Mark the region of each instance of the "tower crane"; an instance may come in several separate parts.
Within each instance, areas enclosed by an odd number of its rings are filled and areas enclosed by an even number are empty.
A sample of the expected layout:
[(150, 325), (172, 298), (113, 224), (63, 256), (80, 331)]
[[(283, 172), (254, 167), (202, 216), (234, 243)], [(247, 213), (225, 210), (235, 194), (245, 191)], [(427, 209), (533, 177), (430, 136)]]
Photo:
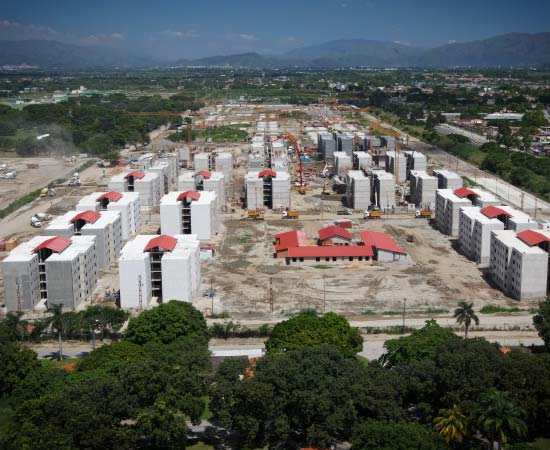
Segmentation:
[(303, 169), (302, 154), (298, 145), (296, 138), (290, 132), (284, 132), (286, 133), (278, 137), (278, 139), (287, 139), (292, 145), (296, 155), (298, 159), (299, 169), (299, 185), (297, 190), (301, 194), (305, 194), (306, 188), (303, 181)]

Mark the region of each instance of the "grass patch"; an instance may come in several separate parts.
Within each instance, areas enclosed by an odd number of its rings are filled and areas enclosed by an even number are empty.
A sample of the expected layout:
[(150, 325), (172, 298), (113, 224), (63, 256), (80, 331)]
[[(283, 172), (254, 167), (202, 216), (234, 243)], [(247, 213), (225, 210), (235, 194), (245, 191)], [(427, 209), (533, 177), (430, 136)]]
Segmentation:
[(419, 313), (434, 314), (445, 314), (449, 313), (449, 310), (441, 308), (428, 308), (425, 310), (418, 311)]
[[(193, 130), (192, 132), (193, 140), (200, 139), (208, 140), (209, 138), (214, 143), (241, 142), (245, 140), (248, 135), (247, 131), (242, 130), (241, 128), (247, 128), (251, 125), (245, 124), (235, 124), (237, 125), (225, 126), (221, 126), (216, 128), (212, 128), (204, 130)], [(174, 142), (187, 141), (187, 131), (185, 130), (184, 132), (171, 134), (168, 139)]]
[(17, 199), (12, 202), (6, 207), (0, 210), (0, 220), (23, 206), (30, 203), (39, 198), (42, 189), (38, 189), (31, 192)]
[(203, 402), (204, 400), (205, 406), (204, 410), (201, 416), (201, 420), (205, 420), (206, 421), (210, 420), (212, 416), (212, 412), (210, 410), (209, 405), (210, 401), (208, 396), (207, 396), (202, 397)]
[(229, 312), (227, 311), (223, 311), (219, 313), (212, 313), (210, 317), (208, 318), (217, 319), (228, 319), (231, 317)]
[(81, 358), (66, 358), (61, 361), (46, 359), (42, 359), (40, 360), (42, 367), (47, 368), (58, 368), (65, 365), (75, 363), (81, 360), (79, 359)]
[(319, 264), (317, 265), (312, 266), (317, 269), (330, 269), (333, 267), (329, 265)]
[(199, 442), (189, 447), (186, 448), (189, 450), (215, 450), (215, 447), (204, 443), (203, 442)]
[(523, 311), (518, 307), (504, 307), (493, 305), (484, 305), (479, 311), (480, 313), (485, 314), (506, 313), (510, 313)]
[(368, 309), (370, 310), (365, 310), (360, 313), (361, 315), (368, 316), (376, 315), (376, 312), (372, 310)]
[(239, 237), (239, 243), (242, 244), (246, 244), (250, 242), (252, 238), (252, 236), (250, 235), (244, 235)]
[(529, 446), (537, 450), (550, 450), (550, 439), (540, 438), (531, 443), (529, 443)]

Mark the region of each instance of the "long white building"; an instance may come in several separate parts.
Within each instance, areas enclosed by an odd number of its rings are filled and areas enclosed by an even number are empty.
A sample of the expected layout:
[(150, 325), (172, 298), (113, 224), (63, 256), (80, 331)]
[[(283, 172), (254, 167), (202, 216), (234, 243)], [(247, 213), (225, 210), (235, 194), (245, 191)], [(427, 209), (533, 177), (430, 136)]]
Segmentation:
[(123, 192), (136, 192), (140, 194), (141, 208), (147, 210), (158, 207), (160, 202), (161, 195), (163, 188), (161, 185), (161, 178), (157, 172), (151, 172), (131, 171), (133, 172), (122, 173), (112, 176), (108, 185), (108, 191)]
[(121, 216), (122, 239), (125, 241), (138, 233), (141, 227), (141, 205), (139, 192), (119, 192), (111, 191), (109, 192), (96, 192), (88, 195), (82, 198), (75, 207), (76, 211), (83, 211), (92, 210), (100, 212), (103, 211), (118, 211)]
[(491, 233), (491, 247), (490, 270), (492, 279), (501, 290), (514, 298), (521, 300), (525, 299), (544, 298), (548, 290), (548, 248), (550, 241), (550, 232), (527, 230), (517, 233), (512, 230), (498, 230)]
[(126, 308), (148, 308), (153, 302), (176, 300), (190, 302), (200, 286), (201, 281), (200, 258), (200, 245), (196, 235), (179, 235), (174, 236), (162, 235), (138, 235), (124, 246), (119, 262), (120, 291), (121, 307)]
[(353, 209), (360, 210), (360, 209), (367, 210), (371, 203), (370, 182), (368, 176), (367, 178), (362, 170), (349, 170), (346, 176), (346, 192), (347, 206)]
[(97, 284), (98, 274), (98, 268), (95, 236), (74, 236), (70, 238), (58, 236), (37, 236), (13, 249), (2, 263), (4, 286), (4, 299), (8, 311), (31, 310), (39, 305), (44, 306), (44, 301), (49, 306), (60, 303), (66, 309), (75, 309), (84, 302), (91, 299), (94, 290)]
[(409, 174), (410, 190), (410, 202), (421, 208), (430, 209), (435, 209), (435, 199), (437, 187), (437, 178), (429, 175), (426, 171), (421, 171), (411, 170)]
[(433, 174), (438, 180), (438, 189), (449, 189), (453, 190), (463, 187), (463, 179), (458, 175), (454, 172), (442, 169), (434, 169)]
[(393, 175), (383, 170), (371, 170), (371, 189), (372, 203), (381, 209), (394, 208), (396, 204), (395, 195), (395, 181)]
[(217, 215), (218, 214), (216, 193), (212, 191), (187, 191), (183, 192), (170, 192), (161, 198), (160, 211), (161, 232), (165, 234), (172, 235), (180, 234), (187, 235), (195, 235), (201, 240), (210, 240), (216, 235), (218, 230)]
[(438, 229), (444, 234), (457, 238), (459, 231), (460, 207), (475, 206), (484, 207), (494, 205), (501, 203), (489, 192), (479, 189), (471, 189), (463, 187), (454, 190), (448, 189), (439, 189), (436, 191), (435, 222)]
[(116, 211), (105, 211), (99, 212), (91, 210), (85, 211), (70, 211), (61, 216), (57, 217), (52, 220), (44, 231), (46, 235), (67, 237), (91, 235), (96, 237), (97, 264), (100, 269), (105, 269), (111, 264), (115, 264), (122, 248), (122, 233), (120, 212)]
[(221, 172), (212, 172), (204, 170), (197, 173), (191, 172), (185, 172), (179, 175), (178, 180), (178, 191), (182, 192), (195, 190), (198, 191), (212, 191), (216, 193), (218, 210), (221, 210), (225, 204), (226, 195), (225, 186), (225, 175)]
[(537, 230), (538, 226), (537, 222), (532, 219), (528, 215), (509, 206), (489, 206), (482, 208), (474, 206), (460, 208), (459, 229), (459, 233), (458, 238), (461, 251), (472, 260), (481, 265), (488, 265), (490, 261), (491, 249), (491, 235), (492, 231), (501, 230), (511, 230), (518, 232), (529, 229)]

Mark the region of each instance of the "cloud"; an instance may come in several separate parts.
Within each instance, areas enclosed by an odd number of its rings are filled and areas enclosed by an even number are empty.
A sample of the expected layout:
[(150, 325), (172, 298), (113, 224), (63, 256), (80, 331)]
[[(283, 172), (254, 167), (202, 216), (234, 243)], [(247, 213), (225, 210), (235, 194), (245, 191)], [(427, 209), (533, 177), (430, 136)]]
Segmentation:
[(252, 34), (242, 33), (238, 33), (240, 34), (230, 34), (226, 35), (226, 38), (230, 40), (235, 40), (246, 41), (250, 42), (259, 40), (260, 39), (256, 36)]
[(279, 38), (278, 42), (282, 45), (293, 46), (299, 45), (303, 45), (304, 43), (304, 39), (293, 36), (285, 36), (280, 38)]
[(347, 8), (348, 7), (348, 3), (344, 3), (346, 2), (342, 3), (339, 5), (343, 8)]
[(117, 33), (103, 34), (104, 33), (90, 35), (84, 38), (84, 40), (90, 43), (104, 43), (108, 42), (124, 40), (125, 39), (125, 35), (121, 33), (115, 32)]
[(197, 38), (201, 36), (195, 31), (193, 30), (185, 31), (181, 31), (165, 30), (160, 33), (163, 36), (182, 39)]
[(451, 39), (446, 43), (451, 44), (455, 44), (457, 41), (455, 39)]

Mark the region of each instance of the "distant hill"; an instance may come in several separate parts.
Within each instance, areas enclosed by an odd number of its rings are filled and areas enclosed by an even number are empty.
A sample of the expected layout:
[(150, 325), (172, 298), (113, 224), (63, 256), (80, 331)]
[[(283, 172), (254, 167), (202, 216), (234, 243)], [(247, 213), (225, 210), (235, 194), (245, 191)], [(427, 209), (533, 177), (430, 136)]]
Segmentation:
[(337, 68), (354, 66), (375, 67), (429, 67), (440, 68), (457, 66), (468, 67), (550, 67), (550, 33), (529, 34), (525, 33), (511, 33), (483, 40), (461, 43), (455, 43), (433, 48), (425, 48), (406, 45), (399, 43), (360, 39), (330, 41), (319, 45), (302, 47), (280, 55), (263, 55), (256, 53), (247, 53), (224, 56), (215, 56), (191, 60), (183, 59), (172, 62), (161, 62), (153, 58), (137, 56), (125, 51), (103, 47), (83, 47), (52, 41), (31, 40), (27, 41), (0, 41), (0, 65), (16, 65), (27, 64), (47, 68), (67, 69), (152, 67), (162, 64), (168, 66), (224, 66), (258, 68), (289, 68), (294, 67), (317, 68)]
[(41, 40), (26, 40), (24, 41), (0, 41), (0, 65), (15, 65), (28, 64), (38, 66), (42, 68), (71, 69), (107, 68), (124, 67), (149, 67), (158, 63), (150, 58), (146, 58), (130, 54), (122, 50), (104, 47), (85, 47), (53, 41)]

